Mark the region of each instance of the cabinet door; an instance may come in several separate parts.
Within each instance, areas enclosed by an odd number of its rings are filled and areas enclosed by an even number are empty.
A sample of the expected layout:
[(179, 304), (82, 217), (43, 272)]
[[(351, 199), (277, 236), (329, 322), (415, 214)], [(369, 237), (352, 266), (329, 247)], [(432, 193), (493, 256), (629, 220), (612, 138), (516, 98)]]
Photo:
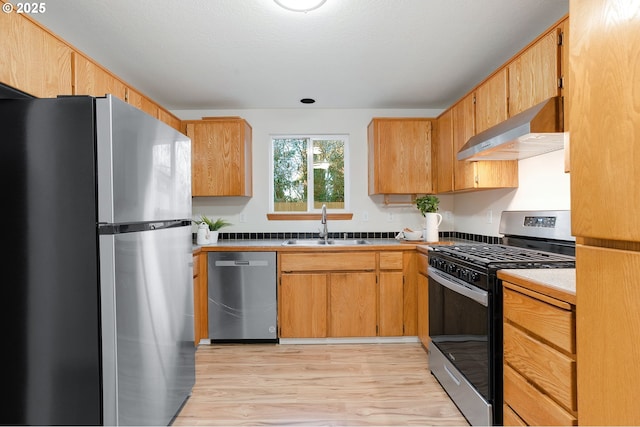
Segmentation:
[(432, 192), (431, 163), (431, 121), (426, 119), (386, 118), (374, 118), (368, 127), (369, 169), (369, 194), (423, 194)]
[(640, 252), (618, 250), (577, 245), (576, 252), (577, 303), (576, 308), (577, 341), (578, 361), (577, 365), (579, 421), (581, 425), (637, 425), (640, 419), (640, 407), (637, 403), (637, 398), (640, 394), (640, 367), (638, 360), (640, 337), (640, 288), (637, 277), (640, 270)]
[(125, 84), (113, 75), (94, 62), (82, 55), (75, 52), (73, 54), (73, 69), (74, 95), (104, 96), (106, 94), (110, 94), (126, 102), (126, 94), (127, 88)]
[(187, 135), (192, 139), (192, 196), (251, 196), (251, 128), (243, 119), (231, 119), (229, 120), (205, 120), (187, 123)]
[(403, 336), (403, 319), (404, 303), (403, 280), (403, 275), (402, 271), (384, 271), (380, 273), (379, 296), (379, 327), (378, 336)]
[(454, 155), (455, 160), (454, 177), (454, 189), (459, 190), (472, 189), (475, 185), (475, 162), (461, 161), (457, 161), (457, 153), (475, 133), (475, 104), (474, 102), (475, 94), (471, 93), (464, 98), (452, 107), (452, 119)]
[(321, 338), (327, 336), (327, 284), (328, 276), (323, 273), (314, 273), (310, 274), (282, 274), (281, 279), (279, 298), (279, 310), (280, 338)]
[(509, 115), (513, 116), (547, 99), (561, 94), (558, 83), (560, 76), (560, 48), (558, 44), (558, 30), (554, 29), (548, 33), (527, 49), (508, 65), (509, 87)]
[(640, 14), (637, 2), (625, 3), (630, 7), (614, 6), (609, 2), (599, 0), (587, 2), (576, 2), (576, 13), (571, 12), (570, 71), (570, 106), (572, 233), (577, 236), (640, 242), (640, 224), (638, 188), (640, 181), (640, 151), (637, 146), (640, 133), (640, 112), (638, 86), (640, 63)]
[(2, 40), (0, 44), (0, 81), (37, 97), (54, 97), (58, 95), (68, 95), (72, 94), (71, 71), (71, 48), (22, 14), (13, 13), (0, 13), (0, 27), (2, 31)]
[(452, 118), (453, 114), (451, 108), (445, 112), (437, 119), (436, 134), (433, 157), (434, 159), (434, 189), (436, 193), (444, 193), (453, 191), (454, 163), (455, 156), (453, 142), (453, 122)]
[(346, 273), (329, 273), (330, 280), (329, 337), (376, 337), (377, 322), (376, 313), (377, 292), (376, 287), (376, 272), (348, 272)]
[(501, 69), (488, 79), (476, 89), (476, 108), (475, 112), (476, 122), (476, 133), (480, 133), (485, 130), (504, 121), (508, 118), (507, 91), (507, 67)]

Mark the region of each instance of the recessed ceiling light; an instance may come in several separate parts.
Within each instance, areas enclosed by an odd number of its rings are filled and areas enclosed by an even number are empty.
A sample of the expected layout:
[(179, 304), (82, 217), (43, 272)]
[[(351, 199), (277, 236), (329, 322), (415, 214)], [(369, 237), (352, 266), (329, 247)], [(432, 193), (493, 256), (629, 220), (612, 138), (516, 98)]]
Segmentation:
[(300, 100), (301, 103), (306, 104), (311, 104), (315, 103), (315, 99), (309, 98), (304, 98)]
[(276, 4), (288, 10), (298, 12), (307, 12), (318, 8), (324, 4), (327, 0), (274, 0)]

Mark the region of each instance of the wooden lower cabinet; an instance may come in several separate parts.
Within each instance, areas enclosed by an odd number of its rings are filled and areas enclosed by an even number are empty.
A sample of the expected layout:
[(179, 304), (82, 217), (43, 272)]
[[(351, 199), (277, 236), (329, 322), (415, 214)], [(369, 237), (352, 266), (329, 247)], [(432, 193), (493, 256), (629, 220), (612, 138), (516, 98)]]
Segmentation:
[(368, 337), (377, 335), (376, 294), (376, 272), (345, 272), (343, 273), (332, 273), (328, 274), (330, 283), (329, 310), (329, 337)]
[(201, 252), (193, 255), (193, 275), (194, 297), (194, 340), (196, 345), (203, 339), (208, 338), (208, 285), (207, 262), (207, 252)]
[(576, 336), (576, 311), (574, 305), (508, 282), (503, 282), (504, 334), (503, 346), (504, 352), (504, 387), (505, 425), (577, 425)]
[(379, 251), (381, 252), (279, 253), (279, 288), (278, 301), (279, 323), (279, 338), (367, 337), (415, 335), (416, 314), (415, 305), (407, 296), (415, 292), (415, 280), (407, 280), (405, 268), (413, 266), (411, 251)]
[(322, 338), (327, 337), (327, 311), (328, 277), (325, 273), (313, 273), (303, 274), (283, 274), (280, 281), (279, 308), (280, 338), (302, 337), (309, 338)]

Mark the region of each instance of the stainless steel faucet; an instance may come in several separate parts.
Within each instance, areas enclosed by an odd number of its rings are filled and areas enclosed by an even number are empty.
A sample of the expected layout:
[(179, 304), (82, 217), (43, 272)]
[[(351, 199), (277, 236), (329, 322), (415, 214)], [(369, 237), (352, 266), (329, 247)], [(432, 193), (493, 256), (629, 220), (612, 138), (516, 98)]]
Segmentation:
[(328, 232), (327, 221), (326, 204), (322, 204), (322, 210), (321, 223), (323, 226), (323, 228), (319, 233), (320, 238), (324, 238), (325, 242), (325, 244), (328, 240)]

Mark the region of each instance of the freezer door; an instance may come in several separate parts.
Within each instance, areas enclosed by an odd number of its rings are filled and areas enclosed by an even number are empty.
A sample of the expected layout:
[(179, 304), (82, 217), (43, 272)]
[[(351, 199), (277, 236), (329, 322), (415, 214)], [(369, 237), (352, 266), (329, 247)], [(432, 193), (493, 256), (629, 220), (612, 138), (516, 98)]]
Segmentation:
[(99, 221), (103, 223), (127, 223), (153, 221), (171, 219), (189, 219), (191, 215), (191, 142), (188, 137), (138, 109), (107, 94), (107, 98), (96, 98), (97, 165), (98, 173), (98, 209)]
[(190, 227), (168, 229), (100, 236), (101, 298), (102, 304), (104, 378), (104, 425), (168, 425), (190, 393), (195, 382), (194, 317), (191, 263), (192, 253)]

